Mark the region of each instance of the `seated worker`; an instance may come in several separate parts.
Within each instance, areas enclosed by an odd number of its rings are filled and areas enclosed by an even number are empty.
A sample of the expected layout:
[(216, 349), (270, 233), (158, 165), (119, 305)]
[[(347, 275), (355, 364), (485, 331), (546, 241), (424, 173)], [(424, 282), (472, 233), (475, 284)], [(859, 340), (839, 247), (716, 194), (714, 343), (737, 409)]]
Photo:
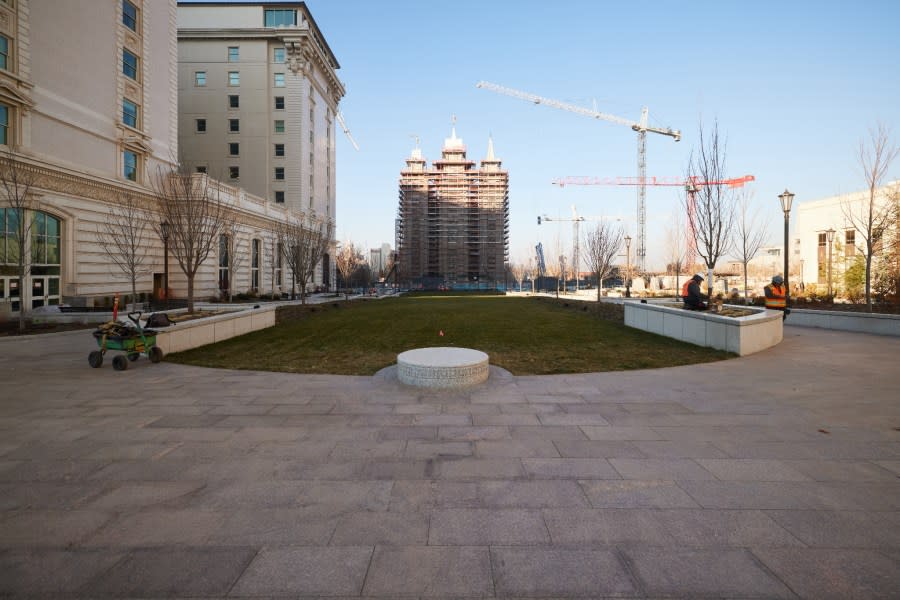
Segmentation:
[(706, 310), (708, 305), (704, 302), (705, 296), (701, 293), (700, 283), (705, 279), (702, 275), (698, 273), (685, 283), (682, 290), (682, 296), (685, 308), (691, 310)]
[(771, 283), (764, 288), (765, 296), (765, 305), (767, 309), (783, 311), (783, 321), (790, 312), (786, 305), (786, 294), (783, 279), (781, 275), (775, 275), (772, 279)]

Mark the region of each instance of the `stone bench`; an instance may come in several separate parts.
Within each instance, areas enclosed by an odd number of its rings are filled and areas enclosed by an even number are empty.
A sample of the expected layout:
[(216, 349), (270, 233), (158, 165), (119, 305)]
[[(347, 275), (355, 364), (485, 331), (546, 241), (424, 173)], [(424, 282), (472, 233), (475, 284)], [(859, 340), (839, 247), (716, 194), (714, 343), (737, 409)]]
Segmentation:
[(483, 352), (466, 348), (450, 347), (432, 347), (410, 350), (399, 354), (397, 358), (397, 378), (403, 383), (414, 386), (432, 388), (457, 388), (482, 383), (488, 379), (489, 373), (488, 355)]

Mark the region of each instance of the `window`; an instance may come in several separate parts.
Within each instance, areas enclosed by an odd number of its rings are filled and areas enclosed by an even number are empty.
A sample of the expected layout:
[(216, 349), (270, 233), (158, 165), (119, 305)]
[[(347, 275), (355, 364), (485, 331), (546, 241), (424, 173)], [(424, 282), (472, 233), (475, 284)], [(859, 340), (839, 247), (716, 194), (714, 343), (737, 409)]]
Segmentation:
[(123, 55), (122, 73), (126, 76), (134, 80), (137, 80), (138, 66), (138, 57), (126, 49), (123, 49)]
[(123, 174), (126, 179), (132, 181), (137, 181), (137, 174), (138, 166), (137, 155), (135, 152), (128, 150), (123, 150)]
[(856, 252), (855, 243), (855, 230), (845, 230), (845, 257), (851, 257), (855, 256)]
[(205, 117), (200, 119), (196, 119), (196, 132), (201, 133), (205, 133), (207, 130), (207, 123)]
[(235, 46), (230, 46), (232, 47), (228, 47), (228, 62), (239, 62), (239, 47)]
[(229, 119), (229, 132), (236, 133), (240, 131), (240, 120), (238, 119)]
[(274, 192), (275, 196), (275, 203), (282, 204), (284, 203), (285, 199), (285, 192), (283, 191), (276, 191)]
[(285, 148), (284, 144), (276, 144), (274, 145), (275, 151), (275, 156), (278, 157), (284, 157), (285, 155)]
[(0, 264), (14, 264), (18, 262), (19, 254), (18, 234), (19, 214), (22, 214), (15, 209), (9, 208), (4, 209), (0, 207)]
[(230, 143), (228, 144), (229, 148), (229, 155), (234, 156), (240, 155), (239, 154), (239, 143)]
[(228, 86), (240, 86), (240, 71), (228, 71)]
[(4, 145), (8, 145), (9, 123), (10, 110), (8, 106), (4, 104), (0, 104), (0, 144)]
[(256, 292), (259, 288), (260, 244), (260, 240), (254, 238), (251, 242), (251, 288)]
[(284, 73), (274, 73), (274, 87), (279, 88), (285, 87), (285, 77)]
[(283, 110), (285, 107), (285, 100), (283, 96), (278, 96), (274, 98), (274, 108), (277, 110)]
[(239, 108), (239, 95), (229, 95), (228, 98), (229, 108), (230, 108), (234, 109)]
[(123, 99), (123, 123), (128, 126), (136, 128), (138, 127), (138, 108), (136, 104), (126, 99)]
[(206, 87), (206, 71), (196, 71), (195, 74), (195, 86), (200, 87)]
[(208, 170), (207, 166), (201, 165), (200, 166), (196, 166), (195, 171), (201, 174), (205, 174), (209, 171)]
[(285, 131), (285, 121), (283, 120), (275, 120), (274, 123), (274, 129), (275, 133), (284, 133)]
[(131, 30), (137, 32), (138, 11), (135, 5), (128, 0), (123, 0), (122, 19), (122, 23)]
[(285, 171), (284, 167), (275, 167), (274, 170), (274, 178), (277, 180), (284, 180), (285, 176)]
[(229, 243), (228, 236), (224, 234), (220, 234), (219, 239), (219, 252), (218, 275), (218, 287), (221, 292), (227, 293), (229, 289), (229, 252), (228, 254)]
[(826, 282), (827, 254), (827, 233), (818, 233), (817, 256), (817, 283), (822, 284)]
[(34, 212), (32, 219), (31, 236), (32, 264), (39, 265), (60, 265), (60, 220), (42, 212)]
[(278, 64), (285, 63), (285, 48), (274, 48), (273, 53), (273, 62)]
[(264, 19), (265, 27), (275, 27), (294, 26), (297, 24), (296, 19), (296, 10), (288, 9), (266, 9), (264, 12)]
[[(276, 249), (275, 264), (276, 262), (275, 275), (275, 283), (278, 287), (282, 285), (283, 255), (283, 247), (281, 243), (278, 243)], [(283, 201), (283, 191), (282, 193), (282, 203)]]
[(240, 174), (239, 167), (235, 166), (230, 166), (229, 169), (229, 175), (230, 179), (235, 180), (239, 179), (240, 178)]
[(0, 69), (7, 70), (9, 67), (9, 47), (10, 43), (9, 38), (3, 35), (0, 35)]

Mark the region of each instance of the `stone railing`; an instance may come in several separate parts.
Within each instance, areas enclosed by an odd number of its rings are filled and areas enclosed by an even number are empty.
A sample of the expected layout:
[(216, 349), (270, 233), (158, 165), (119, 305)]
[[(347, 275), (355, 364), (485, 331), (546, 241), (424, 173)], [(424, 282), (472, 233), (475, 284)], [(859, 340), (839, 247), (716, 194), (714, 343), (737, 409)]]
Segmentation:
[(728, 308), (750, 311), (750, 315), (742, 317), (728, 317), (705, 311), (688, 311), (669, 301), (654, 303), (644, 303), (636, 301), (625, 301), (625, 325), (701, 346), (724, 350), (743, 356), (764, 350), (781, 342), (783, 334), (782, 313), (759, 308), (738, 306), (724, 306)]

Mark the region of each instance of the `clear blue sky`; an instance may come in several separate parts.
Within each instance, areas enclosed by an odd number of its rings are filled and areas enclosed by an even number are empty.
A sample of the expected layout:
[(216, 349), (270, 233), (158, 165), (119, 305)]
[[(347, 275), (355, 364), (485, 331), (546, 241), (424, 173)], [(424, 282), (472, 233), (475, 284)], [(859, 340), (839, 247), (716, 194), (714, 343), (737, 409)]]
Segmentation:
[[(457, 134), (466, 142), (469, 159), (483, 159), (491, 133), (496, 154), (510, 174), (510, 255), (522, 259), (539, 240), (550, 247), (558, 234), (569, 245), (570, 223), (536, 225), (537, 214), (568, 216), (574, 203), (582, 215), (636, 214), (635, 188), (554, 186), (550, 182), (564, 175), (636, 176), (636, 134), (628, 128), (475, 88), (479, 79), (576, 104), (637, 120), (642, 106), (649, 106), (651, 123), (683, 130), (683, 141), (648, 133), (648, 176), (682, 176), (701, 118), (707, 124), (716, 119), (728, 142), (728, 171), (732, 176), (755, 175), (754, 197), (770, 227), (772, 243), (780, 243), (783, 220), (777, 196), (787, 186), (801, 203), (864, 187), (856, 159), (859, 140), (880, 119), (900, 138), (900, 2), (648, 2), (639, 4), (592, 1), (455, 1), (451, 3), (353, 0), (306, 0), (310, 10), (342, 67), (337, 73), (348, 90), (340, 108), (361, 149), (358, 153), (339, 132), (337, 156), (338, 237), (372, 247), (393, 242), (399, 174), (418, 134), (426, 159), (436, 160), (455, 113)], [(663, 230), (680, 204), (676, 188), (648, 188), (648, 267), (662, 266)], [(900, 179), (900, 163), (891, 177)]]

